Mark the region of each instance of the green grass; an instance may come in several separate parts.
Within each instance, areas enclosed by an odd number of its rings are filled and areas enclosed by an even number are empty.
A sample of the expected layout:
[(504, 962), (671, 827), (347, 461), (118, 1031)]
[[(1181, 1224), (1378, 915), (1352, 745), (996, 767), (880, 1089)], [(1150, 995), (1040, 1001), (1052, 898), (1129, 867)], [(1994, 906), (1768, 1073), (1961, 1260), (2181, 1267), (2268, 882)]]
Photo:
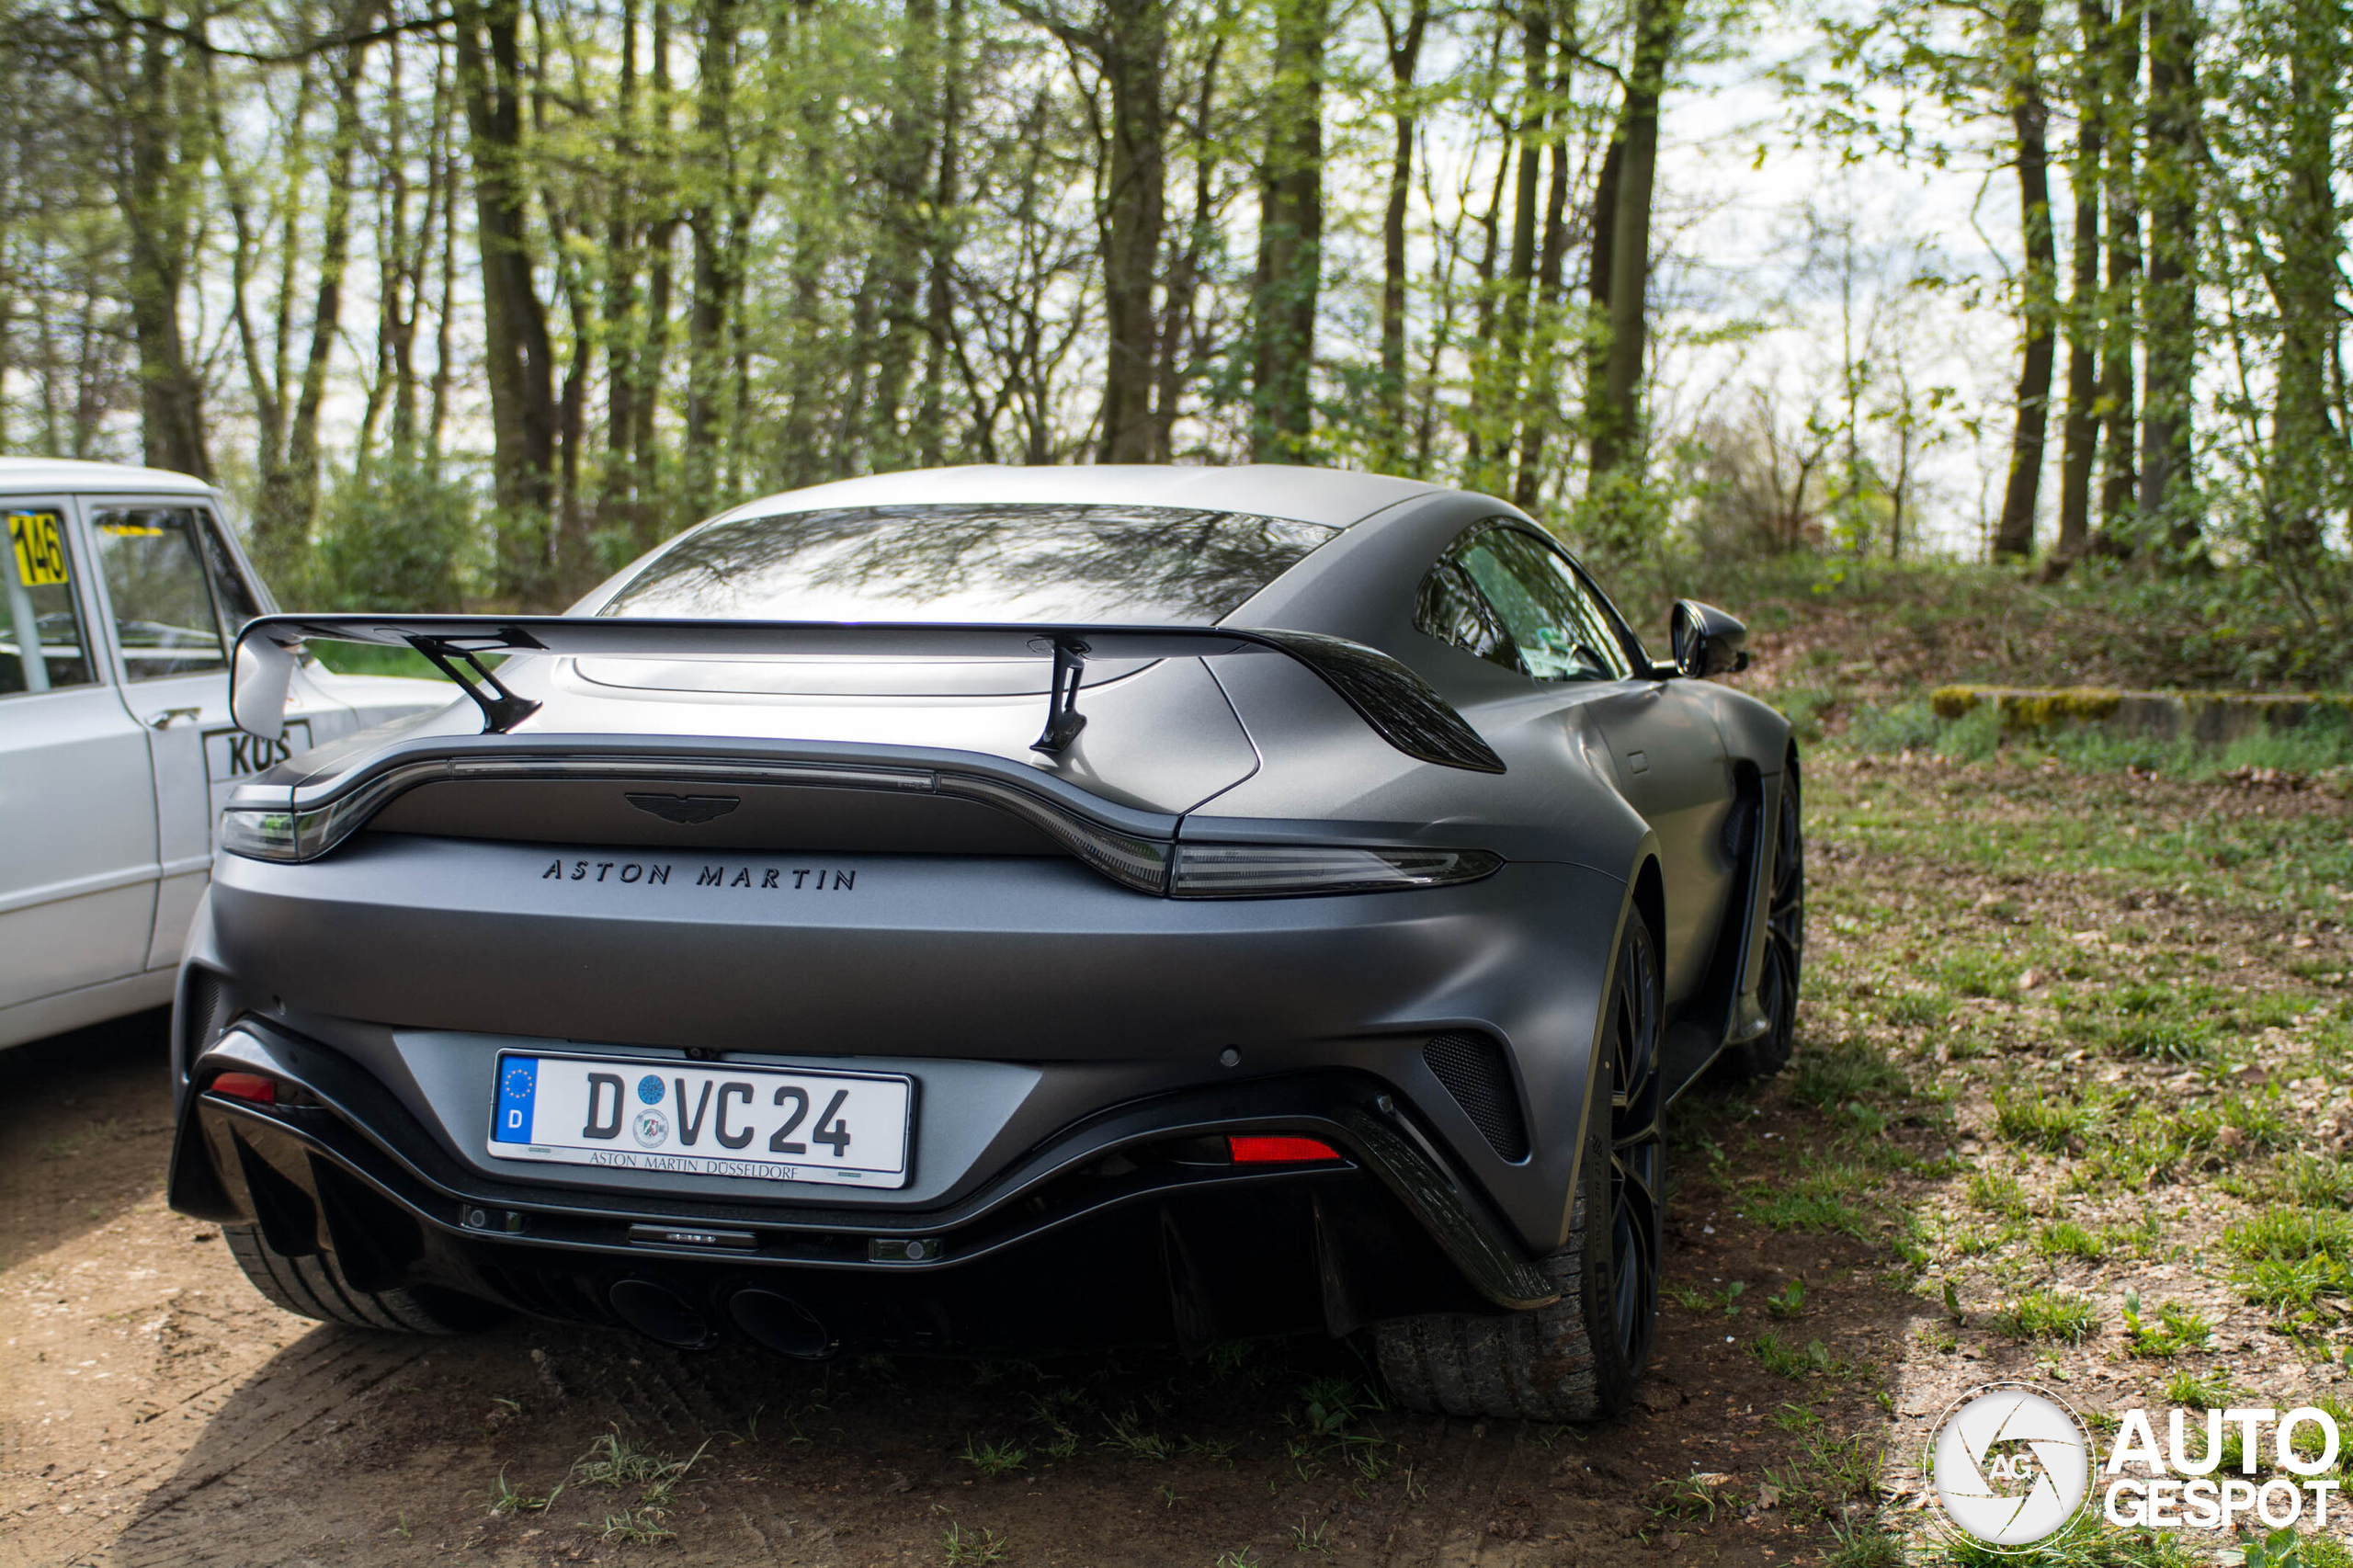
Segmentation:
[(2169, 1017), (2127, 1017), (2101, 1030), (2099, 1038), (2104, 1050), (2110, 1054), (2129, 1058), (2182, 1063), (2201, 1062), (2213, 1056), (2213, 1025)]
[(2177, 1372), (2167, 1380), (2165, 1390), (2166, 1402), (2175, 1405), (2202, 1410), (2226, 1406), (2233, 1397), (2234, 1390), (2218, 1373), (2199, 1373), (2186, 1369)]
[(1009, 1541), (986, 1528), (967, 1532), (958, 1524), (953, 1523), (941, 1539), (947, 1568), (980, 1568), (1010, 1561), (1012, 1549)]
[(1954, 1568), (2197, 1568), (2206, 1558), (2184, 1540), (2185, 1532), (2176, 1529), (2117, 1529), (2100, 1525), (2084, 1525), (2036, 1545), (2019, 1549), (1986, 1547), (1956, 1533), (1938, 1542), (1941, 1561)]
[(1666, 1517), (1711, 1524), (1719, 1512), (1736, 1508), (1739, 1501), (1726, 1476), (1711, 1473), (1695, 1473), (1660, 1481), (1652, 1489), (1651, 1513), (1654, 1517)]
[(1950, 997), (1940, 990), (1913, 990), (1899, 993), (1886, 1000), (1881, 1009), (1882, 1015), (1890, 1024), (1901, 1027), (1932, 1027), (1942, 1024), (1950, 1012), (1953, 1005)]
[(1847, 1368), (1835, 1358), (1820, 1339), (1813, 1340), (1802, 1347), (1794, 1346), (1770, 1331), (1751, 1341), (1748, 1349), (1772, 1375), (1793, 1380), (1818, 1375), (1838, 1375)]
[(1890, 1533), (1873, 1518), (1832, 1522), (1830, 1548), (1822, 1556), (1823, 1568), (1903, 1568), (1907, 1559), (1902, 1539)]
[(1820, 1108), (1836, 1108), (1854, 1102), (1902, 1096), (1909, 1088), (1901, 1068), (1881, 1051), (1848, 1041), (1834, 1045), (1811, 1047), (1801, 1055), (1790, 1081), (1790, 1097), (1801, 1104)]
[(2049, 1153), (2066, 1153), (2097, 1121), (2097, 1108), (2081, 1101), (2057, 1097), (2039, 1089), (2029, 1087), (2021, 1090), (1996, 1089), (1992, 1096), (1995, 1111), (1995, 1132), (2001, 1139)]
[(2165, 1358), (2190, 1350), (2205, 1350), (2211, 1343), (2212, 1328), (2208, 1320), (2188, 1308), (2169, 1302), (2159, 1305), (2154, 1322), (2143, 1312), (2137, 1293), (2128, 1293), (2123, 1314), (2127, 1351), (2133, 1356)]
[(2035, 1249), (2040, 1256), (2051, 1258), (2067, 1257), (2087, 1262), (2097, 1262), (2106, 1256), (2108, 1248), (2104, 1241), (2074, 1221), (2061, 1221), (2042, 1227), (2035, 1238)]
[(1011, 1442), (982, 1442), (969, 1437), (961, 1457), (986, 1476), (994, 1477), (1013, 1472), (1022, 1469), (1028, 1458), (1027, 1450)]
[(1972, 1205), (1986, 1212), (2007, 1218), (2025, 1219), (2031, 1213), (2029, 1199), (2022, 1186), (2014, 1176), (2001, 1172), (1981, 1170), (1971, 1174), (1965, 1190)]
[(2018, 982), (2024, 966), (2001, 955), (1981, 950), (1964, 949), (1938, 962), (1935, 972), (1945, 986), (1965, 997), (2015, 999), (2018, 994)]
[(1874, 1176), (1848, 1165), (1834, 1165), (1774, 1187), (1749, 1187), (1741, 1193), (1741, 1216), (1777, 1232), (1799, 1232), (1865, 1236), (1869, 1217), (1856, 1199), (1876, 1184)]
[(1999, 1331), (2016, 1338), (2027, 1340), (2047, 1339), (2074, 1344), (2093, 1336), (2098, 1330), (2097, 1313), (2088, 1298), (2052, 1287), (2037, 1287), (2019, 1295), (1994, 1313), (1991, 1322)]

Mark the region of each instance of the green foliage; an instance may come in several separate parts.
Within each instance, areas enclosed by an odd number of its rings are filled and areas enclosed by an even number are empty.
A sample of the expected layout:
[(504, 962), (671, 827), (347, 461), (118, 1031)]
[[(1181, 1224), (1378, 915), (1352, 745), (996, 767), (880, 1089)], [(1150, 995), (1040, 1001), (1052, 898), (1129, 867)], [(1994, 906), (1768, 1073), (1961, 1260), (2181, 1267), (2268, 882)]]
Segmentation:
[(2170, 1375), (2165, 1386), (2165, 1396), (2168, 1403), (2188, 1408), (2203, 1410), (2222, 1407), (2228, 1404), (2233, 1396), (2232, 1387), (2216, 1373), (2203, 1374), (2186, 1369)]
[(2127, 1350), (2135, 1357), (2169, 1358), (2185, 1351), (2207, 1349), (2211, 1340), (2211, 1325), (2203, 1316), (2186, 1307), (2171, 1302), (2160, 1304), (2154, 1323), (2143, 1314), (2137, 1292), (2128, 1292), (2123, 1312)]
[[(485, 522), (478, 499), (466, 484), (416, 467), (386, 465), (365, 476), (345, 476), (330, 491), (321, 510), (316, 542), (299, 581), (300, 608), (447, 613), (463, 608), (468, 585), (479, 571)], [(298, 583), (290, 579), (284, 588), (291, 603)]]
[(1837, 1376), (1848, 1369), (1845, 1363), (1835, 1358), (1820, 1339), (1812, 1340), (1801, 1348), (1784, 1340), (1777, 1333), (1768, 1332), (1751, 1341), (1748, 1349), (1771, 1375), (1793, 1380), (1820, 1375)]
[(2073, 1344), (2085, 1340), (2098, 1332), (2097, 1312), (2089, 1300), (2078, 1294), (2052, 1287), (2037, 1287), (2022, 1293), (1995, 1312), (1990, 1319), (1995, 1327), (2012, 1337), (2028, 1340), (2049, 1339)]
[(1883, 1052), (1858, 1040), (1809, 1048), (1799, 1058), (1790, 1084), (1790, 1097), (1801, 1104), (1825, 1108), (1855, 1101), (1900, 1096), (1908, 1089), (1902, 1069)]
[(2082, 1101), (2054, 1096), (2036, 1088), (2012, 1089), (1996, 1089), (1992, 1096), (1995, 1111), (1995, 1133), (2003, 1139), (2049, 1153), (2064, 1153), (2097, 1122), (2097, 1108)]

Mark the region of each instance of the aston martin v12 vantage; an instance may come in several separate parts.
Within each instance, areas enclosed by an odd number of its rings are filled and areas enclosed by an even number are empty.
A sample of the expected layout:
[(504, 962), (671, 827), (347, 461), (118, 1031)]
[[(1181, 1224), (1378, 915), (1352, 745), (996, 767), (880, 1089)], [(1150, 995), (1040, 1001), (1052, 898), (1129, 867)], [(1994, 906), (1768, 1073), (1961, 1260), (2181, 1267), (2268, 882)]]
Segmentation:
[(628, 1326), (680, 1347), (741, 1335), (796, 1357), (855, 1348), (1049, 1347), (1367, 1329), (1402, 1400), (1449, 1411), (1574, 1420), (1621, 1407), (1648, 1358), (1658, 1302), (1664, 1109), (1714, 1059), (1761, 1074), (1787, 1057), (1804, 939), (1797, 758), (1780, 716), (1709, 677), (1744, 663), (1740, 623), (1700, 604), (1677, 607), (1671, 663), (1657, 663), (1578, 562), (1510, 506), (1425, 483), (1328, 471), (1100, 467), (912, 472), (832, 483), (745, 505), (674, 538), (560, 617), (267, 616), (244, 629), (233, 672), (238, 722), (275, 737), (305, 643), (330, 639), (416, 649), (459, 683), (450, 707), (302, 753), (235, 790), (178, 985), (173, 1205), (222, 1224), (253, 1283), (297, 1313), (385, 1329), (452, 1332), (506, 1311)]

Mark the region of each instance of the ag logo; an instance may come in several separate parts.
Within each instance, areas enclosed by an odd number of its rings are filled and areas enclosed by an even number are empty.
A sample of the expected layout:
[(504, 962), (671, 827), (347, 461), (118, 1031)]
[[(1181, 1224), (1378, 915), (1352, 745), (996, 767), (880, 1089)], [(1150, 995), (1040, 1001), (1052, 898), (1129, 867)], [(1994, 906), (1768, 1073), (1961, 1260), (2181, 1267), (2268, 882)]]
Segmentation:
[(667, 1119), (660, 1110), (649, 1108), (640, 1111), (632, 1120), (632, 1134), (642, 1146), (651, 1149), (658, 1146), (666, 1140), (668, 1130)]
[(1948, 1409), (1932, 1437), (1924, 1469), (1930, 1479), (1932, 1493), (1948, 1523), (1975, 1541), (1998, 1551), (2026, 1548), (2056, 1534), (2076, 1518), (2088, 1494), (2093, 1449), (2087, 1433), (2076, 1415), (2059, 1399), (2030, 1384), (2005, 1381), (1975, 1390)]

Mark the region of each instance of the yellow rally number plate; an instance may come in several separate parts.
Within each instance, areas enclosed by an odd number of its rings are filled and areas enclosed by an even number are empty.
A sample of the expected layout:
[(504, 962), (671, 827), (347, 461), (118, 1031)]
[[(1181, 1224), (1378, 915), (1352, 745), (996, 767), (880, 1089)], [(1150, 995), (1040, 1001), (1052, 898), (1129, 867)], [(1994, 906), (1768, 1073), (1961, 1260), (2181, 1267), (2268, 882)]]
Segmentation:
[(58, 513), (47, 511), (17, 511), (7, 514), (8, 528), (19, 581), (28, 587), (65, 584), (69, 579), (62, 535), (62, 520)]

